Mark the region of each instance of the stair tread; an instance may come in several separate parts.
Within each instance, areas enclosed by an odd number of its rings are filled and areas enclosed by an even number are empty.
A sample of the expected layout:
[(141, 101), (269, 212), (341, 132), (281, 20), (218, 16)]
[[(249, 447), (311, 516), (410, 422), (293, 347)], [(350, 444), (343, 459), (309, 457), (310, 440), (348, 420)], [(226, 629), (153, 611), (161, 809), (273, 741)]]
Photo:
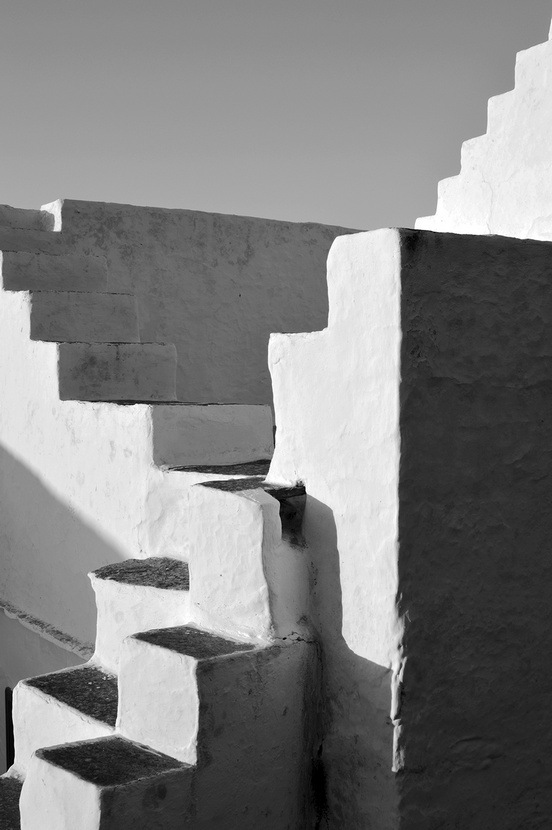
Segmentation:
[(280, 501), (298, 496), (302, 496), (307, 493), (303, 484), (299, 483), (293, 486), (280, 486), (255, 477), (247, 477), (245, 478), (239, 478), (202, 482), (199, 486), (207, 487), (224, 491), (237, 492), (253, 489), (262, 489), (270, 495)]
[(189, 572), (188, 563), (164, 557), (151, 557), (146, 559), (129, 559), (107, 565), (95, 570), (93, 573), (97, 578), (126, 584), (153, 587), (161, 589), (185, 591), (189, 590)]
[(196, 465), (177, 467), (168, 467), (175, 472), (196, 472), (206, 474), (217, 474), (231, 476), (256, 477), (254, 476), (266, 477), (271, 463), (270, 459), (264, 459), (260, 460), (236, 464), (220, 465)]
[(0, 827), (3, 830), (20, 830), (19, 800), (22, 784), (21, 780), (11, 777), (0, 777)]
[(213, 658), (238, 652), (252, 650), (254, 645), (247, 643), (242, 643), (226, 639), (205, 631), (188, 626), (180, 626), (171, 628), (157, 629), (136, 634), (134, 638), (199, 660)]
[(118, 699), (117, 680), (115, 676), (107, 673), (92, 665), (86, 665), (49, 674), (33, 677), (23, 682), (27, 685), (53, 697), (57, 700), (90, 717), (114, 727), (116, 722)]
[(38, 750), (37, 756), (50, 763), (66, 770), (97, 786), (114, 786), (126, 784), (136, 780), (154, 776), (172, 770), (185, 768), (189, 765), (183, 764), (175, 759), (117, 736), (65, 744)]

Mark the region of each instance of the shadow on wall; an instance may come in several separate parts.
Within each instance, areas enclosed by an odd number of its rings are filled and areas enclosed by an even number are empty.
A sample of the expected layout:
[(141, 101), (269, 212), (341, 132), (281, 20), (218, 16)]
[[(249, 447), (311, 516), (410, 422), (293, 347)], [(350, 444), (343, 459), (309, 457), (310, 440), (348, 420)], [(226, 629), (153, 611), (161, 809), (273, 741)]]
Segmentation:
[(303, 528), (310, 545), (313, 562), (313, 583), (311, 587), (313, 618), (322, 646), (323, 676), (323, 698), (318, 745), (314, 760), (313, 792), (317, 817), (316, 829), (364, 830), (369, 827), (387, 830), (395, 827), (396, 805), (395, 775), (392, 771), (393, 749), (393, 725), (390, 719), (391, 705), (391, 671), (355, 654), (346, 644), (342, 635), (342, 601), (336, 527), (332, 509), (308, 495)]
[(31, 471), (0, 445), (0, 597), (25, 612), (84, 642), (93, 642), (95, 633), (95, 606), (93, 594), (86, 571), (121, 559), (123, 554), (93, 530), (69, 507), (60, 501)]

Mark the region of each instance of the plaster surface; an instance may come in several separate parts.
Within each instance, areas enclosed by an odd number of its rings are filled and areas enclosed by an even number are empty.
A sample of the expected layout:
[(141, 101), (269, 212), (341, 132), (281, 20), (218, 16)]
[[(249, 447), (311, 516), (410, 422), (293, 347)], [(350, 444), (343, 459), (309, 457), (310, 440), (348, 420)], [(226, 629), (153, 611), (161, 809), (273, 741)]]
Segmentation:
[(278, 439), (268, 479), (285, 484), (302, 479), (308, 494), (303, 531), (313, 562), (312, 618), (322, 642), (325, 699), (319, 753), (326, 783), (323, 815), (329, 827), (402, 829), (545, 827), (551, 814), (549, 773), (542, 761), (552, 750), (552, 733), (542, 716), (550, 691), (549, 673), (542, 671), (542, 656), (552, 649), (552, 629), (548, 607), (552, 573), (547, 553), (551, 514), (548, 478), (552, 296), (550, 289), (550, 245), (495, 237), (384, 230), (336, 240), (328, 258), (329, 328), (319, 333), (272, 336), (270, 347)]
[(324, 261), (333, 239), (348, 229), (305, 223), (299, 224), (246, 217), (70, 200), (64, 200), (45, 207), (55, 215), (64, 245), (76, 252), (105, 256), (108, 262), (110, 291), (131, 292), (137, 295), (142, 342), (174, 342), (178, 353), (177, 400), (192, 402), (245, 403), (271, 403), (271, 388), (266, 362), (267, 345), (270, 332), (317, 329), (326, 324), (327, 308)]
[(489, 100), (487, 132), (463, 143), (461, 155), (461, 170), (459, 175), (441, 181), (438, 190), (438, 203), (435, 215), (418, 218), (416, 227), (430, 230), (474, 234), (499, 234), (521, 238), (552, 239), (552, 180), (550, 175), (552, 152), (548, 138), (552, 124), (552, 41), (548, 41), (517, 54), (514, 89)]

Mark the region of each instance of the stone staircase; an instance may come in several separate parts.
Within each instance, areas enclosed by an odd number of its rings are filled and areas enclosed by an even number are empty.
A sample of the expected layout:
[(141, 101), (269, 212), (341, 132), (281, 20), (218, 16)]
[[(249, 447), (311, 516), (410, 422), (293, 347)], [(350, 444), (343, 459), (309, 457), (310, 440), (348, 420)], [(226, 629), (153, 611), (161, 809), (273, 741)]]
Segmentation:
[[(0, 207), (2, 266), (1, 317), (17, 355), (17, 388), (34, 390), (26, 405), (32, 430), (48, 430), (36, 412), (42, 394), (56, 421), (54, 440), (55, 472), (47, 458), (40, 470), (69, 502), (103, 520), (102, 503), (85, 491), (98, 491), (98, 467), (108, 497), (122, 501), (104, 521), (114, 535), (127, 538), (126, 549), (141, 552), (95, 568), (89, 574), (96, 597), (97, 629), (94, 655), (87, 664), (22, 681), (14, 691), (15, 764), (0, 781), (0, 826), (5, 830), (123, 830), (127, 828), (302, 828), (309, 825), (308, 785), (316, 652), (304, 622), (307, 604), (307, 566), (300, 533), (304, 489), (265, 484), (272, 444), (272, 421), (269, 407), (184, 404), (175, 399), (176, 350), (172, 344), (142, 343), (135, 298), (129, 293), (109, 293), (105, 261), (68, 250), (49, 213)], [(145, 455), (137, 469), (143, 480), (136, 489), (131, 467), (117, 467), (117, 444), (124, 433), (130, 441), (124, 457)], [(89, 437), (96, 442), (83, 473), (76, 448)], [(4, 417), (4, 432), (15, 444), (14, 414)], [(114, 463), (104, 467), (104, 446)], [(122, 525), (128, 513), (133, 536)], [(61, 475), (64, 465), (76, 469)], [(74, 450), (64, 443), (70, 435)]]

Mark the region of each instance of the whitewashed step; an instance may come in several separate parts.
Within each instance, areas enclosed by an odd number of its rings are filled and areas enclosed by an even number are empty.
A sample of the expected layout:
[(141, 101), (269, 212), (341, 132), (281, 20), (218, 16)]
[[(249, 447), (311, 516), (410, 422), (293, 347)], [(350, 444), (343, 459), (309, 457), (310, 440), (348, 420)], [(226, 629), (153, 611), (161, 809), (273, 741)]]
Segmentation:
[(15, 749), (15, 768), (18, 773), (25, 773), (32, 755), (38, 748), (75, 740), (83, 740), (113, 734), (115, 725), (118, 699), (116, 678), (93, 665), (88, 664), (20, 681), (13, 692), (13, 714)]
[[(251, 644), (229, 640), (190, 626), (183, 626), (142, 632), (128, 638), (123, 645), (119, 667), (119, 685), (120, 705), (117, 727), (125, 737), (153, 747), (186, 763), (196, 764), (198, 748), (197, 744), (200, 706), (212, 706), (211, 698), (223, 691), (233, 671), (229, 661), (220, 661), (215, 668), (216, 659), (232, 655), (247, 659), (238, 672), (252, 670), (256, 662), (249, 658), (255, 647)], [(225, 678), (225, 669), (230, 669), (230, 676)], [(206, 663), (209, 670), (206, 677), (204, 670)], [(212, 671), (219, 672), (219, 677), (215, 678)]]
[(58, 370), (59, 378), (59, 395), (62, 400), (143, 402), (160, 401), (171, 401), (176, 399), (176, 350), (174, 345), (151, 343), (125, 344), (63, 343), (58, 346), (59, 354)]
[(189, 768), (172, 759), (118, 737), (112, 737), (92, 741), (71, 743), (39, 750), (32, 759), (21, 793), (21, 830), (179, 830), (184, 826), (193, 826), (185, 823), (185, 813), (191, 801), (190, 792), (191, 777)]
[(195, 766), (193, 791), (196, 827), (232, 830), (278, 830), (311, 826), (301, 808), (301, 783), (309, 773), (312, 755), (313, 714), (316, 710), (316, 649), (312, 643), (291, 640), (262, 646), (235, 642), (192, 627), (185, 627), (141, 633), (126, 640), (120, 665), (119, 686), (120, 700), (118, 726), (122, 734), (140, 743), (145, 743)]
[(17, 208), (7, 205), (0, 205), (0, 229), (17, 229), (41, 231), (54, 231), (55, 217), (47, 211), (35, 209), (25, 209)]
[(140, 342), (137, 303), (134, 295), (119, 293), (38, 291), (31, 294), (31, 339), (35, 340), (65, 342), (134, 343)]
[(65, 244), (60, 233), (43, 230), (30, 230), (14, 228), (14, 229), (0, 227), (0, 251), (7, 252), (15, 252), (20, 251), (53, 255), (63, 253)]
[[(101, 257), (62, 253), (56, 255), (44, 253), (33, 253), (17, 251), (4, 251), (2, 255), (2, 282), (4, 290), (23, 291), (54, 291), (103, 292), (107, 286), (107, 265), (105, 259)], [(0, 249), (1, 247), (1, 229), (0, 231)], [(51, 234), (57, 238), (58, 234)]]
[(205, 482), (189, 487), (186, 497), (187, 536), (182, 556), (189, 563), (191, 578), (190, 595), (193, 619), (207, 628), (230, 632), (234, 629), (252, 637), (269, 638), (275, 630), (282, 637), (291, 629), (297, 631), (300, 619), (305, 616), (308, 600), (305, 581), (306, 558), (301, 533), (302, 516), (306, 498), (303, 486), (284, 488), (265, 482), (265, 465), (241, 465), (233, 470), (258, 470), (258, 474)]
[(120, 652), (124, 639), (128, 636), (144, 630), (181, 625), (190, 621), (189, 582), (188, 564), (168, 558), (149, 558), (144, 560), (130, 559), (100, 568), (89, 574), (96, 597), (97, 613), (96, 646), (94, 659), (111, 672), (118, 673)]
[(19, 800), (21, 791), (22, 783), (19, 779), (6, 776), (0, 777), (0, 826), (1, 830), (20, 830)]
[(272, 458), (273, 449), (273, 420), (271, 408), (266, 405), (201, 405), (177, 403), (173, 405), (159, 405), (154, 407), (152, 414), (154, 460), (157, 465), (191, 471), (211, 465), (226, 466)]

